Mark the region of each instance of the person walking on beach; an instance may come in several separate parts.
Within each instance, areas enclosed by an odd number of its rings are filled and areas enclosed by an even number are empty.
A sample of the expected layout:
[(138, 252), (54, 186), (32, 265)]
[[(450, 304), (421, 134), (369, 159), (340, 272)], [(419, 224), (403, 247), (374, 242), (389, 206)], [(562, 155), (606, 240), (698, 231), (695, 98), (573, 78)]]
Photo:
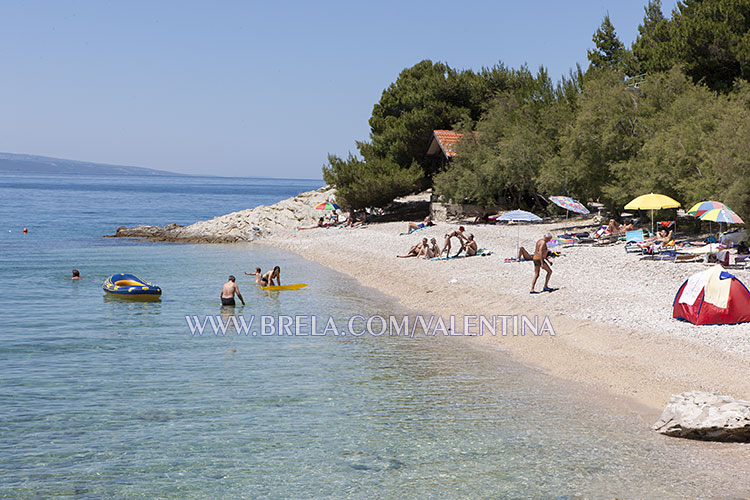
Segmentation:
[(281, 286), (280, 279), (280, 266), (275, 266), (273, 270), (266, 273), (262, 276), (261, 281), (261, 286), (274, 286), (274, 279), (276, 279), (276, 286)]
[(549, 282), (552, 272), (550, 267), (549, 254), (547, 244), (552, 238), (551, 234), (546, 234), (544, 237), (536, 242), (535, 251), (532, 259), (534, 264), (534, 275), (530, 293), (535, 294), (540, 293), (535, 291), (535, 286), (541, 269), (544, 269), (546, 273), (545, 281), (543, 291), (548, 292), (554, 291), (555, 289), (549, 287)]
[(246, 305), (245, 304), (244, 300), (235, 281), (235, 277), (232, 275), (230, 275), (227, 282), (222, 286), (221, 295), (221, 300), (222, 306), (234, 306), (235, 302), (234, 295), (236, 294), (242, 303), (242, 305)]

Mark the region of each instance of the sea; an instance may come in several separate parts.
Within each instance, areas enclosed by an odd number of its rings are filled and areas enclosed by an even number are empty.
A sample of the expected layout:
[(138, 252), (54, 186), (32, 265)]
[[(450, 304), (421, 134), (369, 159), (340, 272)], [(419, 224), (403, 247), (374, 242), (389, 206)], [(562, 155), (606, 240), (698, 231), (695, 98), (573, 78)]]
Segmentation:
[[(165, 243), (109, 238), (120, 225), (188, 223), (277, 201), (323, 185), (319, 180), (169, 176), (12, 175), (0, 173), (0, 498), (370, 499), (438, 498), (505, 499), (654, 498), (741, 498), (750, 495), (744, 467), (735, 458), (748, 455), (741, 445), (705, 444), (664, 437), (649, 430), (651, 421), (543, 372), (514, 362), (506, 352), (485, 347), (482, 351), (451, 337), (360, 335), (247, 334), (233, 324), (225, 331), (190, 329), (190, 319), (210, 317), (230, 323), (229, 317), (314, 317), (344, 325), (351, 316), (418, 315), (375, 290), (295, 254), (252, 243), (227, 245)], [(163, 288), (161, 301), (137, 302), (112, 299), (101, 290), (106, 277), (122, 272), (135, 274)], [(283, 283), (307, 282), (303, 290), (272, 292), (260, 290), (244, 272), (281, 266)], [(228, 310), (219, 306), (219, 290), (229, 274), (234, 274), (247, 305)], [(74, 267), (84, 279), (70, 280)]]

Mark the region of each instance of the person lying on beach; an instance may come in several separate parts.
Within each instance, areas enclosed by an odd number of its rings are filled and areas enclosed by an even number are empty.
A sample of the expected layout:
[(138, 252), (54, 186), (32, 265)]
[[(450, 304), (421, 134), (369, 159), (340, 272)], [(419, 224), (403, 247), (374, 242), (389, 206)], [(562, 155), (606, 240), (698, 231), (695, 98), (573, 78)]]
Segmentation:
[(552, 239), (552, 235), (547, 233), (544, 237), (536, 242), (534, 254), (532, 258), (534, 265), (534, 276), (532, 282), (530, 294), (540, 293), (535, 291), (535, 286), (541, 269), (545, 269), (546, 275), (543, 291), (553, 291), (553, 289), (549, 287), (549, 282), (552, 272), (550, 267), (551, 263), (549, 259), (547, 243)]
[(260, 281), (260, 286), (274, 286), (274, 278), (276, 281), (276, 286), (281, 286), (280, 279), (280, 266), (275, 266), (272, 270), (265, 273), (262, 277)]
[(452, 232), (445, 235), (445, 239), (443, 247), (440, 253), (440, 257), (444, 253), (446, 254), (446, 258), (450, 256), (451, 242), (451, 238), (455, 237), (459, 239), (459, 243), (460, 243), (462, 247), (467, 238), (464, 235), (465, 228), (461, 225), (458, 230)]
[(305, 227), (297, 227), (297, 230), (305, 230), (321, 228), (326, 227), (323, 216), (322, 218), (321, 216), (317, 223), (315, 226)]
[(413, 246), (405, 255), (398, 255), (397, 258), (406, 258), (415, 257), (419, 256), (422, 252), (424, 248), (428, 246), (428, 239), (423, 237), (422, 241)]
[(644, 240), (644, 243), (649, 242), (663, 244), (669, 243), (672, 239), (673, 234), (671, 230), (669, 232), (665, 229), (659, 229), (658, 234)]
[(476, 216), (472, 223), (473, 224), (485, 224), (489, 223), (489, 216), (488, 212), (484, 209), (482, 209), (482, 211), (480, 215)]
[(358, 215), (355, 222), (351, 223), (352, 227), (363, 225), (367, 223), (367, 215), (365, 211), (361, 211)]
[(84, 279), (80, 277), (80, 273), (79, 270), (75, 269), (73, 269), (72, 272), (72, 280), (79, 280)]
[(629, 231), (630, 231), (634, 230), (634, 226), (632, 222), (632, 220), (628, 220), (620, 227), (621, 234), (625, 234)]
[(255, 284), (260, 285), (263, 274), (262, 273), (261, 268), (257, 267), (254, 273), (251, 273), (245, 272), (246, 275), (251, 276), (255, 276)]
[(610, 219), (607, 229), (610, 235), (611, 234), (621, 234), (621, 228), (619, 224), (617, 223), (615, 219)]
[(523, 247), (520, 247), (518, 252), (517, 261), (528, 261), (533, 260), (533, 256)]
[(235, 302), (234, 295), (236, 294), (244, 306), (245, 303), (243, 298), (235, 281), (235, 277), (232, 275), (230, 275), (227, 282), (222, 286), (221, 294), (220, 295), (222, 306), (234, 306)]
[(426, 216), (428, 217), (425, 217), (424, 221), (420, 223), (409, 222), (408, 224), (408, 228), (407, 232), (411, 232), (420, 229), (425, 228), (423, 227), (433, 226), (434, 224), (432, 221), (430, 216)]

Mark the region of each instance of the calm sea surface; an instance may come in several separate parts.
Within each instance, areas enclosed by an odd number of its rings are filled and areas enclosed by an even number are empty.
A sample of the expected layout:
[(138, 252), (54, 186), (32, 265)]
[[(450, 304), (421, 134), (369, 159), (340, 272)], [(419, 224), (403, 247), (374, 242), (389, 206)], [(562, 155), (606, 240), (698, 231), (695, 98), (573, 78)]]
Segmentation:
[[(282, 199), (321, 186), (320, 181), (197, 177), (109, 177), (0, 174), (0, 269), (3, 279), (0, 306), (0, 498), (386, 498), (719, 498), (749, 494), (747, 486), (733, 459), (748, 453), (737, 445), (706, 445), (664, 438), (648, 431), (649, 422), (596, 405), (567, 385), (509, 361), (503, 352), (478, 352), (452, 339), (376, 337), (310, 337), (191, 334), (184, 316), (221, 315), (217, 294), (228, 273), (235, 274), (248, 305), (234, 312), (243, 315), (315, 315), (345, 324), (350, 314), (407, 314), (391, 300), (349, 278), (288, 253), (250, 245), (167, 244), (100, 238), (120, 225), (188, 223)], [(130, 303), (106, 298), (100, 286), (108, 275), (129, 271), (158, 284), (165, 290), (160, 303)], [(284, 283), (305, 282), (311, 285), (302, 291), (273, 293), (259, 291), (242, 271), (282, 265)], [(74, 283), (68, 278), (74, 266), (85, 279)]]

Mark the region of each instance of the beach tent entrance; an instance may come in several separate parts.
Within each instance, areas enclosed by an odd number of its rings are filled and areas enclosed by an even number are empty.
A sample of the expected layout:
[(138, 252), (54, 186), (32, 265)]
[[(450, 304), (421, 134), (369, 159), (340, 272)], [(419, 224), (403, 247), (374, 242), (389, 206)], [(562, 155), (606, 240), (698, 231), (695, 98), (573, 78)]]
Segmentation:
[(673, 317), (699, 325), (722, 324), (732, 324), (750, 322), (750, 293), (743, 283), (734, 276), (726, 272), (722, 267), (717, 265), (707, 270), (697, 273), (684, 282), (678, 291), (673, 303)]

